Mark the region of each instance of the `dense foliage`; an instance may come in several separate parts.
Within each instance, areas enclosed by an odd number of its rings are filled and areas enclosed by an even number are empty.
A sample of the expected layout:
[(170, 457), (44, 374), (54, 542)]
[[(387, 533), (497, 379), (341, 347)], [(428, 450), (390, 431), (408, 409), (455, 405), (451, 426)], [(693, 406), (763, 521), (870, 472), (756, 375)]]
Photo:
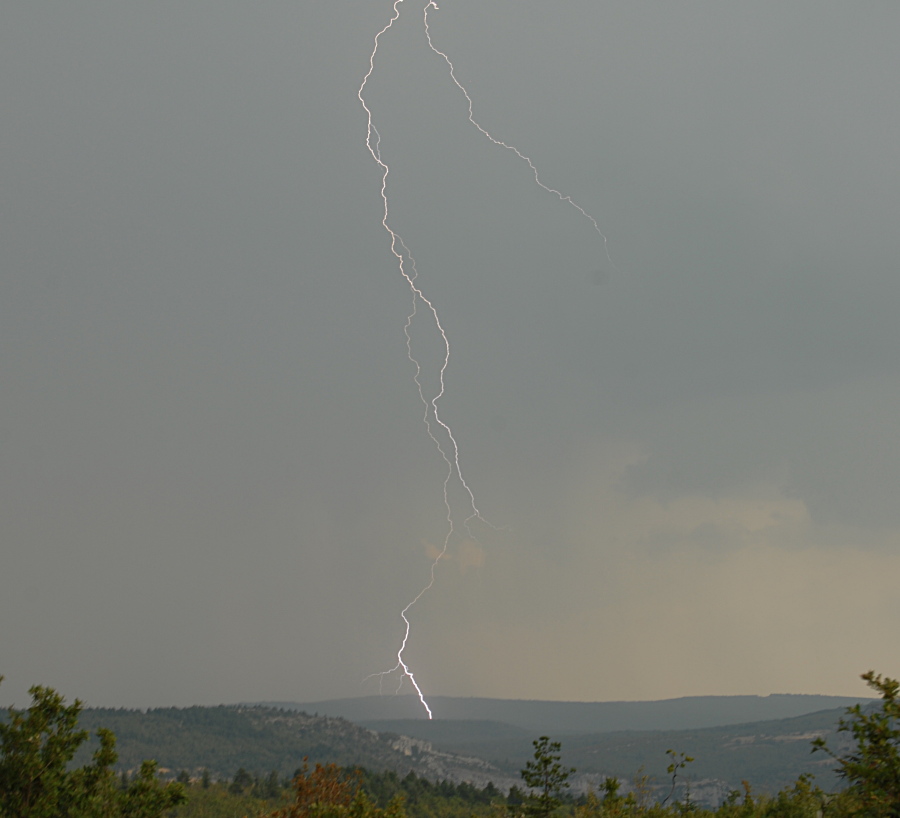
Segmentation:
[[(187, 801), (170, 814), (175, 818), (240, 818), (244, 816), (276, 814), (290, 805), (309, 811), (311, 803), (322, 799), (322, 793), (337, 792), (339, 787), (328, 783), (330, 776), (346, 783), (354, 795), (349, 803), (398, 816), (406, 818), (464, 818), (496, 816), (496, 804), (507, 804), (507, 797), (491, 783), (480, 789), (469, 783), (434, 782), (411, 773), (401, 777), (392, 771), (376, 772), (359, 768), (341, 768), (334, 764), (318, 765), (312, 772), (305, 762), (292, 779), (282, 779), (274, 769), (267, 774), (253, 773), (241, 768), (229, 779), (214, 782), (206, 771), (195, 777), (183, 770), (177, 777), (186, 787)], [(522, 799), (513, 795), (512, 803), (519, 803)], [(397, 804), (403, 804), (403, 810), (397, 810)]]
[(848, 708), (847, 718), (841, 719), (838, 730), (853, 736), (853, 750), (840, 756), (821, 738), (814, 741), (814, 747), (826, 752), (837, 761), (837, 774), (849, 784), (845, 797), (858, 807), (860, 813), (875, 818), (900, 816), (900, 681), (882, 676), (870, 670), (861, 677), (882, 696), (882, 705), (874, 709), (858, 705)]
[(405, 811), (409, 818), (427, 818), (460, 815), (468, 816), (489, 814), (493, 804), (504, 799), (504, 794), (489, 782), (483, 789), (466, 782), (456, 783), (448, 781), (434, 782), (418, 776), (411, 772), (402, 778), (392, 771), (382, 773), (360, 770), (361, 788), (378, 807), (386, 807), (399, 797), (405, 805)]
[[(155, 758), (162, 767), (174, 770), (186, 769), (198, 773), (201, 768), (209, 769), (214, 777), (232, 775), (240, 767), (250, 770), (278, 770), (280, 775), (288, 777), (302, 765), (304, 757), (333, 762), (346, 767), (357, 765), (380, 769), (390, 765), (398, 769), (407, 757), (392, 748), (390, 739), (359, 727), (343, 719), (318, 717), (299, 712), (252, 706), (196, 707), (184, 708), (157, 708), (147, 711), (107, 709), (89, 709), (81, 715), (81, 726), (94, 730), (101, 726), (114, 731), (120, 742), (120, 765), (127, 769), (136, 767), (143, 758)], [(79, 760), (87, 761), (90, 749), (85, 747)]]
[(9, 818), (157, 818), (184, 800), (183, 787), (178, 783), (161, 783), (157, 777), (155, 762), (144, 762), (134, 779), (122, 786), (111, 767), (117, 760), (115, 734), (102, 728), (97, 733), (99, 746), (89, 764), (71, 769), (69, 765), (79, 747), (89, 739), (88, 731), (78, 729), (78, 719), (83, 705), (77, 700), (67, 707), (64, 698), (50, 688), (36, 686), (31, 688), (32, 704), (26, 711), (9, 710), (8, 718), (0, 724), (0, 817)]

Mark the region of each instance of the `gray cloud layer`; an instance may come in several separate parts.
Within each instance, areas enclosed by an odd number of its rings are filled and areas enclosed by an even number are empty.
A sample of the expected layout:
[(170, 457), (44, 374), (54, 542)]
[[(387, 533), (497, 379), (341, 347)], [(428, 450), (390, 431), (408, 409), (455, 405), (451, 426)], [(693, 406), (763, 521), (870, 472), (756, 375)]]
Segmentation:
[[(427, 693), (595, 699), (780, 691), (858, 693), (857, 674), (871, 666), (889, 672), (898, 625), (900, 438), (897, 430), (900, 167), (895, 6), (879, 3), (622, 3), (447, 0), (431, 17), (436, 44), (449, 52), (485, 126), (535, 159), (544, 179), (592, 212), (609, 240), (612, 266), (588, 221), (536, 187), (526, 165), (488, 142), (467, 123), (465, 102), (423, 39), (420, 2), (405, 0), (399, 24), (387, 35), (368, 89), (390, 172), (392, 221), (415, 253), (422, 286), (439, 307), (453, 352), (442, 410), (459, 437), (466, 474), (488, 519), (510, 531), (477, 530), (478, 542), (455, 539), (433, 590), (415, 610), (409, 657)], [(29, 683), (50, 683), (99, 705), (148, 705), (355, 695), (378, 687), (363, 677), (390, 665), (401, 634), (398, 611), (427, 581), (429, 558), (444, 540), (443, 464), (425, 434), (402, 331), (411, 304), (380, 224), (379, 171), (365, 149), (365, 117), (355, 96), (390, 3), (7, 3), (0, 15), (2, 218), (0, 222), (0, 415), (2, 419), (0, 641), (5, 700), (23, 701)], [(413, 337), (432, 385), (441, 350), (423, 324)]]

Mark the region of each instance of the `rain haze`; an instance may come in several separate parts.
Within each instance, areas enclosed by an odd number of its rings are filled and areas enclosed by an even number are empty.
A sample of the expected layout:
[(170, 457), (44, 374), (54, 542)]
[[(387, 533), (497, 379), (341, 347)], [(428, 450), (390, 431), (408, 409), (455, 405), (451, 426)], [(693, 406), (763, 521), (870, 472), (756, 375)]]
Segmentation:
[[(435, 45), (450, 56), (480, 124), (533, 159), (545, 183), (571, 197), (598, 221), (610, 252), (582, 214), (536, 185), (529, 167), (469, 124), (467, 102), (423, 36), (423, 0), (403, 0), (400, 19), (383, 37), (366, 92), (389, 173), (391, 221), (417, 259), (418, 284), (438, 309), (452, 349), (439, 410), (458, 440), (462, 467), (486, 521), (452, 537), (431, 591), (415, 606), (406, 657), (426, 695), (572, 700), (654, 699), (703, 694), (866, 693), (858, 674), (870, 668), (897, 676), (896, 636), (900, 627), (900, 321), (900, 172), (896, 3), (445, 0), (428, 16)], [(0, 254), (0, 666), (2, 703), (26, 703), (28, 686), (43, 683), (95, 706), (151, 707), (259, 700), (308, 701), (376, 693), (404, 635), (399, 611), (421, 590), (448, 531), (442, 489), (447, 467), (426, 432), (403, 330), (413, 302), (382, 226), (381, 171), (366, 147), (366, 116), (357, 95), (376, 36), (393, 14), (389, 0), (116, 3), (6, 1), (0, 11)], [(426, 388), (434, 389), (443, 350), (424, 319), (412, 329)]]

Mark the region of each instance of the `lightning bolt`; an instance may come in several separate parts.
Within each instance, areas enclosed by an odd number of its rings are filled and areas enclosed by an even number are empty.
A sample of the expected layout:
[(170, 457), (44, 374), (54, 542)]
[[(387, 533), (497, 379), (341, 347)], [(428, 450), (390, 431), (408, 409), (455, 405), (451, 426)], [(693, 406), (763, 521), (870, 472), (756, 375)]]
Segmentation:
[[(456, 529), (450, 495), (450, 484), (455, 480), (467, 496), (469, 509), (461, 525), (474, 540), (470, 526), (475, 519), (496, 530), (482, 515), (477, 506), (475, 495), (463, 475), (459, 446), (450, 427), (440, 416), (438, 405), (445, 392), (445, 376), (450, 360), (450, 343), (434, 304), (417, 284), (418, 274), (414, 257), (402, 237), (390, 224), (388, 191), (389, 167), (381, 155), (381, 136), (374, 124), (373, 114), (365, 98), (366, 87), (373, 73), (381, 39), (400, 18), (403, 0), (394, 0), (392, 17), (375, 36), (368, 67), (358, 91), (358, 97), (367, 118), (366, 147), (381, 171), (382, 224), (390, 239), (390, 249), (401, 275), (410, 289), (413, 303), (404, 328), (408, 358), (414, 366), (414, 381), (424, 409), (423, 421), (428, 435), (436, 447), (447, 468), (443, 484), (443, 499), (446, 511), (447, 529), (442, 548), (431, 564), (428, 582), (400, 612), (404, 632), (396, 657), (396, 664), (388, 670), (368, 676), (382, 679), (393, 674), (400, 676), (397, 692), (402, 688), (404, 680), (409, 680), (430, 720), (433, 715), (420, 686), (404, 657), (411, 630), (409, 615), (412, 608), (435, 584), (437, 564), (445, 557)], [(473, 100), (458, 78), (453, 64), (447, 54), (434, 45), (429, 24), (429, 12), (440, 9), (434, 0), (430, 0), (424, 5), (423, 19), (425, 36), (431, 51), (446, 63), (451, 80), (464, 96), (468, 104), (468, 119), (476, 129), (495, 145), (511, 151), (530, 168), (538, 186), (573, 207), (590, 222), (602, 240), (605, 255), (611, 266), (615, 267), (608, 250), (608, 243), (595, 218), (569, 196), (543, 183), (532, 160), (514, 146), (496, 138), (475, 119)], [(422, 366), (413, 354), (411, 331), (420, 311), (430, 318), (443, 346), (443, 359), (438, 372), (438, 385), (433, 395), (427, 395), (422, 383)]]
[(540, 178), (537, 168), (531, 159), (514, 146), (496, 138), (481, 125), (474, 117), (474, 103), (467, 90), (456, 77), (455, 69), (453, 64), (446, 53), (440, 50), (434, 45), (431, 35), (428, 16), (431, 9), (440, 10), (435, 1), (431, 0), (426, 5), (424, 11), (424, 28), (428, 44), (431, 50), (445, 61), (448, 67), (451, 80), (462, 93), (468, 104), (468, 118), (470, 123), (483, 135), (495, 145), (511, 151), (531, 169), (536, 184), (547, 192), (556, 196), (562, 201), (573, 207), (585, 218), (590, 222), (602, 241), (606, 258), (612, 268), (617, 269), (608, 251), (608, 241), (595, 218), (569, 196), (543, 183)]

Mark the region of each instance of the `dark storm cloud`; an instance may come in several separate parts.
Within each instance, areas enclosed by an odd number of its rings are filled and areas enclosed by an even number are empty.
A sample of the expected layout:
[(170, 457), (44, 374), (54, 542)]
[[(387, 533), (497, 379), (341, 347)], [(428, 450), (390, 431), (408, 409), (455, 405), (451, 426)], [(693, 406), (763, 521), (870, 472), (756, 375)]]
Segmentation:
[[(528, 168), (468, 124), (466, 103), (422, 38), (421, 3), (405, 0), (401, 19), (384, 41), (369, 89), (390, 177), (392, 219), (417, 258), (421, 285), (438, 306), (453, 349), (441, 411), (459, 435), (462, 461), (486, 517), (512, 529), (454, 542), (433, 592), (416, 611), (409, 655), (433, 693), (594, 699), (713, 692), (843, 692), (856, 671), (881, 664), (899, 615), (894, 582), (898, 531), (897, 326), (900, 184), (893, 5), (801, 4), (446, 2), (432, 16), (434, 42), (451, 55), (483, 125), (533, 158), (545, 179), (598, 218), (613, 263), (587, 220), (536, 186)], [(365, 148), (365, 117), (356, 96), (376, 33), (390, 18), (391, 3), (7, 3), (0, 13), (0, 104), (3, 110), (0, 328), (3, 554), (0, 605), (6, 698), (21, 700), (29, 683), (48, 683), (95, 703), (144, 705), (356, 695), (363, 677), (390, 664), (400, 635), (398, 611), (420, 588), (445, 533), (444, 464), (425, 434), (402, 329), (411, 305), (381, 226), (380, 172)], [(671, 686), (640, 688), (604, 675), (602, 656), (629, 652), (638, 678), (663, 656)], [(855, 615), (838, 622), (827, 590), (837, 584), (862, 598)], [(414, 338), (432, 384), (442, 351), (423, 328)], [(674, 604), (691, 638), (662, 640)], [(556, 658), (579, 656), (569, 676), (553, 671)]]

